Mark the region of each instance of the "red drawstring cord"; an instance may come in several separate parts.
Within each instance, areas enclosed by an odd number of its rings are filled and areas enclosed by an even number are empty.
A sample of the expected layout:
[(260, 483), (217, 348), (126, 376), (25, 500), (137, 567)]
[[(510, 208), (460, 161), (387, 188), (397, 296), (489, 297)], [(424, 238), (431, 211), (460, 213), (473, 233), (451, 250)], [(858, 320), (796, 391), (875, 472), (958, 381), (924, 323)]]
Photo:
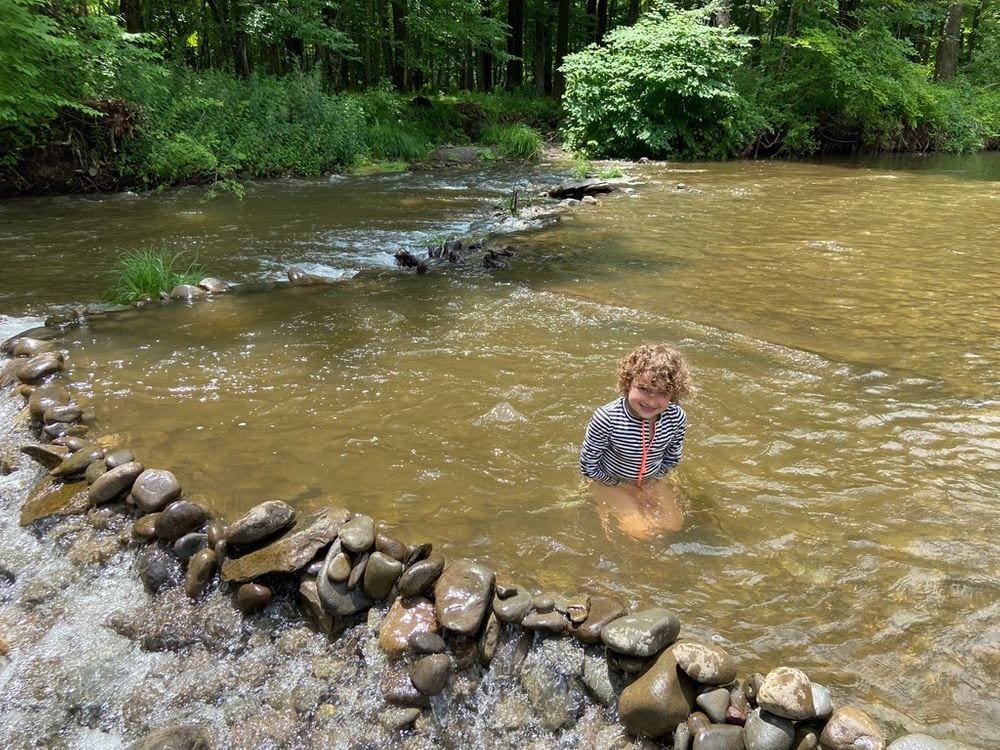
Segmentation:
[(640, 489), (642, 487), (648, 455), (650, 449), (654, 441), (656, 424), (655, 421), (651, 421), (649, 426), (650, 434), (648, 442), (646, 440), (646, 434), (647, 424), (645, 420), (641, 420), (641, 443), (642, 447), (641, 460), (637, 485)]

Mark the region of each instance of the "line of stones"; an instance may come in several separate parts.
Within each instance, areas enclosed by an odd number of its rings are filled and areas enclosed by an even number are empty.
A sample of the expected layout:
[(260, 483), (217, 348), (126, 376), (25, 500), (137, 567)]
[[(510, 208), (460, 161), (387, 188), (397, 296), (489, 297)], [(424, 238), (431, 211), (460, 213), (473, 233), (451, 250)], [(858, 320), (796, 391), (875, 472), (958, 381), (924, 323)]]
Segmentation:
[[(885, 739), (873, 720), (857, 706), (833, 707), (829, 691), (800, 670), (782, 666), (738, 680), (736, 660), (715, 644), (679, 638), (680, 622), (672, 611), (658, 607), (630, 613), (617, 600), (600, 596), (565, 597), (529, 591), (498, 578), (493, 571), (470, 559), (449, 562), (432, 554), (431, 544), (407, 545), (379, 530), (371, 517), (331, 506), (300, 520), (294, 508), (279, 500), (263, 502), (229, 525), (211, 517), (206, 508), (182, 497), (182, 488), (170, 470), (143, 467), (128, 448), (114, 446), (114, 438), (86, 439), (91, 418), (57, 379), (65, 366), (65, 354), (43, 339), (20, 335), (5, 342), (1, 350), (12, 358), (0, 372), (0, 387), (15, 385), (39, 434), (49, 442), (22, 446), (21, 451), (49, 468), (46, 491), (30, 495), (22, 510), (22, 525), (53, 513), (84, 512), (98, 505), (134, 515), (133, 537), (151, 543), (140, 554), (140, 576), (151, 595), (172, 583), (167, 548), (185, 565), (184, 592), (195, 600), (216, 582), (235, 587), (236, 606), (247, 616), (262, 610), (272, 600), (270, 577), (283, 574), (298, 576), (301, 606), (318, 628), (334, 637), (377, 602), (390, 602), (378, 641), (391, 660), (407, 662), (406, 679), (383, 682), (383, 694), (388, 703), (411, 708), (414, 722), (431, 697), (445, 690), (453, 670), (493, 660), (502, 623), (511, 623), (527, 633), (574, 637), (587, 648), (604, 648), (608, 678), (602, 686), (583, 675), (590, 694), (605, 705), (615, 705), (625, 729), (632, 735), (665, 740), (677, 750), (780, 750), (886, 748)], [(944, 745), (927, 735), (909, 734), (892, 741), (890, 750), (934, 750)], [(51, 492), (51, 484), (86, 481), (86, 492)]]

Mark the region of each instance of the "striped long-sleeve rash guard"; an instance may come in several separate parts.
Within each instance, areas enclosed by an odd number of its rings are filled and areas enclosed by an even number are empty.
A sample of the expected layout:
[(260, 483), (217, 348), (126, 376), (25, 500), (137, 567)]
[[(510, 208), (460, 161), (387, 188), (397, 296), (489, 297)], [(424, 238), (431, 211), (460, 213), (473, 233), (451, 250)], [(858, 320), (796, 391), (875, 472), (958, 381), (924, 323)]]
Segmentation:
[[(614, 485), (622, 481), (636, 482), (640, 471), (642, 451), (642, 421), (627, 410), (624, 396), (596, 409), (587, 429), (580, 455), (580, 470), (583, 475), (609, 485)], [(678, 464), (681, 459), (687, 420), (683, 410), (678, 404), (670, 404), (656, 421), (654, 440), (648, 452), (643, 480), (661, 477)], [(647, 422), (647, 441), (650, 427)]]

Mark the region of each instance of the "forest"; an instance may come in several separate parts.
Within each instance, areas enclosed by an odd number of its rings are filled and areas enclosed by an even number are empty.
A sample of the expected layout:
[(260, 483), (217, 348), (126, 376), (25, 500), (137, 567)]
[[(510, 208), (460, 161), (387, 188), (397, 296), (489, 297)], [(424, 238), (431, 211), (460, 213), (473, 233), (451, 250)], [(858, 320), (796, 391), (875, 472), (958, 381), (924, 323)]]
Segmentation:
[(374, 165), (418, 161), (439, 144), (481, 144), (495, 158), (532, 158), (544, 141), (556, 141), (581, 158), (726, 159), (908, 151), (972, 152), (1000, 146), (1000, 12), (994, 0), (960, 3), (947, 0), (774, 0), (665, 3), (654, 0), (267, 0), (0, 0), (0, 195), (137, 188), (196, 182), (229, 182), (283, 174), (309, 175)]

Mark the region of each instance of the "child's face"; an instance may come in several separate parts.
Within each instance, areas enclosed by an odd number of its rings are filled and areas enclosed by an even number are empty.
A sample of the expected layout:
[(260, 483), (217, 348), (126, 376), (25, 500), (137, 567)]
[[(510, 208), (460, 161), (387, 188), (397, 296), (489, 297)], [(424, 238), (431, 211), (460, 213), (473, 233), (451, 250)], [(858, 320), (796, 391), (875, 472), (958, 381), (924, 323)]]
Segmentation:
[(652, 419), (663, 413), (671, 403), (670, 396), (655, 389), (651, 383), (651, 376), (647, 373), (643, 373), (633, 379), (627, 395), (627, 404), (632, 413), (642, 419)]

